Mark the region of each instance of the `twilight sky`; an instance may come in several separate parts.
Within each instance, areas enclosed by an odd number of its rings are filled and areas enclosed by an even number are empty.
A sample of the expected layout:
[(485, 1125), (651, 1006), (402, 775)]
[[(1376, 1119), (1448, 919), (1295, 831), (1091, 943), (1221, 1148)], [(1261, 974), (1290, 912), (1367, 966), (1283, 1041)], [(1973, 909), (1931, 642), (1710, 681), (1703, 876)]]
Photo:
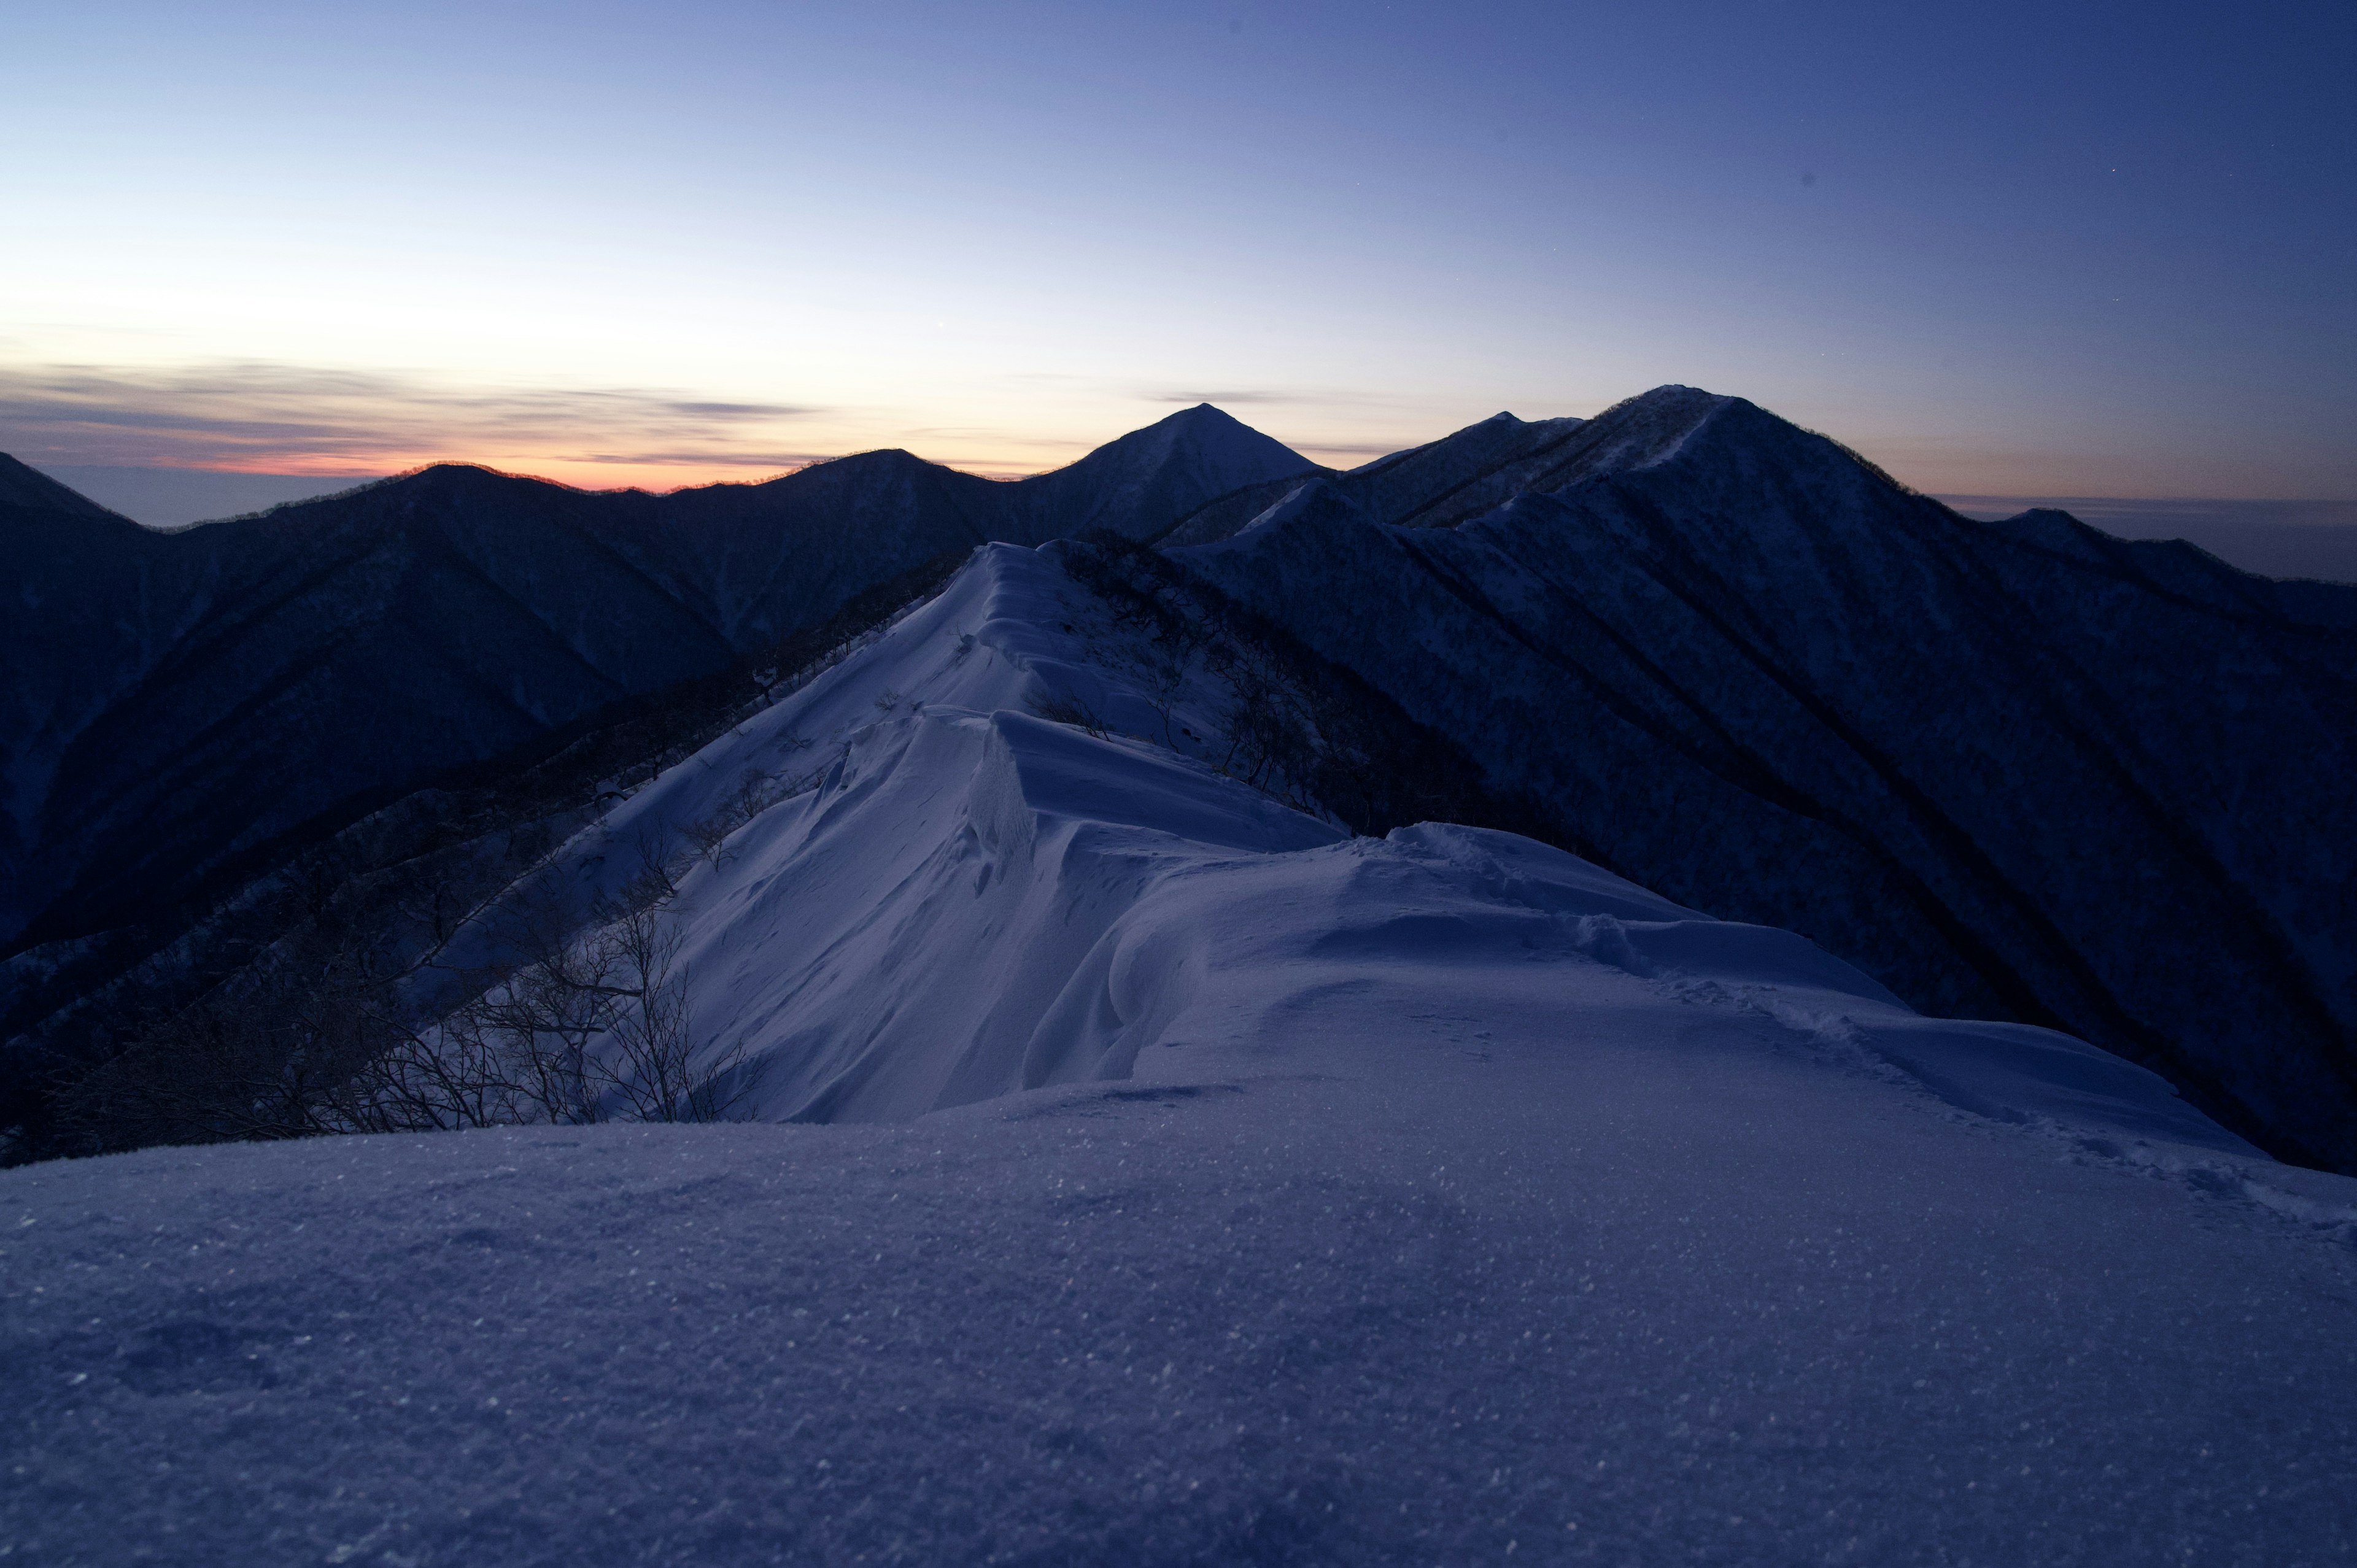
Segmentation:
[(812, 456), (888, 445), (985, 472), (1049, 467), (1181, 405), (1207, 399), (1317, 457), (1347, 465), (1490, 414), (1585, 413), (1664, 381), (1739, 393), (1845, 440), (1926, 490), (1986, 494), (2357, 499), (2357, 5), (2306, 5), (1287, 4), (1202, 0), (1168, 4), (273, 4), (16, 5), (10, 9), (0, 159), (0, 448), (34, 463), (377, 474), (449, 456), (597, 486), (755, 478)]

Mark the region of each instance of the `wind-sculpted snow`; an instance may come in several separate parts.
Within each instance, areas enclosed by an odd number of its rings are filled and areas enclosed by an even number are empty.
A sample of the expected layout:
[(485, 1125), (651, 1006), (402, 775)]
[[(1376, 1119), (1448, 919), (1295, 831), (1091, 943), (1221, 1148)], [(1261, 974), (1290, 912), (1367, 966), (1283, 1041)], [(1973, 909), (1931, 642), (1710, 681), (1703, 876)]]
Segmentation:
[[(648, 858), (673, 854), (752, 780), (788, 780), (679, 880), (662, 915), (679, 932), (704, 1050), (744, 1049), (759, 1084), (746, 1109), (769, 1120), (893, 1120), (1052, 1083), (1113, 1078), (1229, 1050), (1303, 998), (1379, 973), (1402, 985), (1437, 964), (1560, 965), (1567, 1007), (1600, 967), (1689, 1009), (1721, 1008), (1752, 1025), (1764, 1018), (1818, 1054), (1912, 1083), (1938, 1101), (1987, 1118), (2104, 1138), (2147, 1136), (2251, 1155), (2148, 1072), (2068, 1037), (2019, 1025), (1924, 1020), (1851, 966), (1788, 931), (1699, 917), (1569, 854), (1512, 834), (1434, 823), (1355, 839), (1215, 771), (1222, 694), (1200, 669), (1157, 707), (1137, 685), (1144, 650), (1048, 553), (1001, 545), (983, 549), (949, 587), (814, 682), (656, 779), (562, 851), (534, 890), (565, 886), (576, 918), (615, 897)], [(1060, 703), (1092, 716), (1092, 728), (1038, 718)]]

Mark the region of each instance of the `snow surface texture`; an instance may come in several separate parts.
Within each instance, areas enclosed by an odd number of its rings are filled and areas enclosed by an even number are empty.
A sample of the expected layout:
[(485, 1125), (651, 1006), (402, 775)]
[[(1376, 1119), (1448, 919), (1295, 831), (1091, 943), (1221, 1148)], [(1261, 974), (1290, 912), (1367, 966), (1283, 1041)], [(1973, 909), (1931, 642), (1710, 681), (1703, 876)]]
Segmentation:
[[(1214, 773), (1216, 692), (1200, 671), (1156, 685), (1049, 553), (991, 546), (946, 591), (826, 675), (647, 788), (568, 852), (583, 888), (628, 872), (621, 846), (700, 821), (753, 767), (818, 782), (751, 820), (677, 896), (699, 1026), (764, 1061), (759, 1112), (832, 1124), (547, 1129), (146, 1153), (0, 1173), (1, 1543), (12, 1563), (2338, 1563), (2357, 1545), (2357, 1182), (2276, 1165), (2190, 1112), (2152, 1074), (2050, 1032), (1922, 1018), (1798, 937), (1702, 918), (1566, 854), (1510, 835), (1432, 824), (1356, 841)], [(1086, 708), (1103, 735), (1032, 716), (1053, 699)]]

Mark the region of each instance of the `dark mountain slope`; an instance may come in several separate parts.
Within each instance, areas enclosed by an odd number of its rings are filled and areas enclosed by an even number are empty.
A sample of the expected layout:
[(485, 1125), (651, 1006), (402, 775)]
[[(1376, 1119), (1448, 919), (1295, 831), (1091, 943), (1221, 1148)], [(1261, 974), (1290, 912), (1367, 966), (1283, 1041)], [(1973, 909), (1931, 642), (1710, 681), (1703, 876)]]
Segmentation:
[(1374, 519), (1399, 526), (1448, 526), (1485, 511), (1514, 495), (1540, 487), (1584, 422), (1571, 417), (1527, 423), (1502, 413), (1440, 440), (1388, 456), (1342, 476), (1339, 485)]
[(1519, 494), (1560, 481), (1573, 456), (1572, 444), (1583, 422), (1572, 417), (1527, 423), (1503, 413), (1435, 442), (1399, 452), (1343, 474), (1322, 468), (1232, 491), (1185, 516), (1157, 542), (1173, 549), (1226, 540), (1312, 479), (1325, 479), (1351, 499), (1370, 519), (1398, 526), (1451, 526)]
[(0, 746), (10, 809), (0, 847), (0, 943), (16, 948), (156, 919), (234, 855), (447, 768), (500, 756), (621, 701), (707, 673), (829, 615), (857, 595), (944, 553), (992, 539), (1030, 543), (1093, 526), (1151, 534), (1228, 489), (1308, 469), (1306, 460), (1210, 407), (1186, 410), (1049, 475), (1002, 484), (888, 450), (819, 465), (761, 485), (714, 487), (671, 495), (599, 494), (451, 465), (253, 517), (164, 535), (137, 528), (16, 464), (0, 475), (0, 567), (15, 601)]
[[(2053, 514), (1980, 525), (1901, 489), (1839, 447), (1738, 400), (1664, 388), (1581, 425), (1555, 456), (1570, 480), (1452, 529), (1388, 527), (1355, 500), (1346, 475), (1227, 542), (1178, 553), (1220, 585), (1483, 759), (1493, 788), (1536, 797), (1567, 837), (1637, 881), (1715, 913), (1793, 928), (1858, 962), (1927, 1011), (2048, 1022), (2162, 1069), (2210, 1109), (2273, 1147), (2314, 1162), (2356, 1168), (2357, 797), (2345, 788), (2357, 749), (2357, 595), (2250, 578), (2185, 547), (2122, 544)], [(1414, 497), (1385, 499), (1385, 512), (1414, 515)]]
[(727, 640), (583, 525), (588, 496), (455, 467), (209, 532), (198, 618), (161, 648), (135, 682), (72, 737), (58, 758), (27, 882), (68, 890), (33, 935), (79, 935), (124, 919), (164, 889), (347, 800), (435, 769), (489, 757), (625, 696), (699, 674), (733, 656)]
[(32, 857), (62, 752), (138, 682), (167, 647), (199, 617), (203, 567), (172, 550), (169, 540), (105, 510), (10, 458), (0, 456), (0, 929), (11, 929), (33, 894)]

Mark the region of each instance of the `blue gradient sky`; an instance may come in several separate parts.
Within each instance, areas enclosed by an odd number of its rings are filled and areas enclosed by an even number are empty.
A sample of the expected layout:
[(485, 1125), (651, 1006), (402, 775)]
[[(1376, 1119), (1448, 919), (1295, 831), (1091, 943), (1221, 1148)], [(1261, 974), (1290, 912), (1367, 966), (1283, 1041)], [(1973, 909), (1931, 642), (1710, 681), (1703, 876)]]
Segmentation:
[(1841, 438), (1935, 492), (2357, 498), (2357, 6), (1286, 5), (266, 5), (15, 6), (0, 160), (0, 447), (33, 462), (371, 473), (454, 456), (597, 485), (748, 478), (813, 456), (890, 444), (989, 472), (1048, 467), (1186, 403), (1208, 399), (1318, 457), (1349, 463), (1494, 413), (1581, 413), (1670, 380), (1739, 393)]

